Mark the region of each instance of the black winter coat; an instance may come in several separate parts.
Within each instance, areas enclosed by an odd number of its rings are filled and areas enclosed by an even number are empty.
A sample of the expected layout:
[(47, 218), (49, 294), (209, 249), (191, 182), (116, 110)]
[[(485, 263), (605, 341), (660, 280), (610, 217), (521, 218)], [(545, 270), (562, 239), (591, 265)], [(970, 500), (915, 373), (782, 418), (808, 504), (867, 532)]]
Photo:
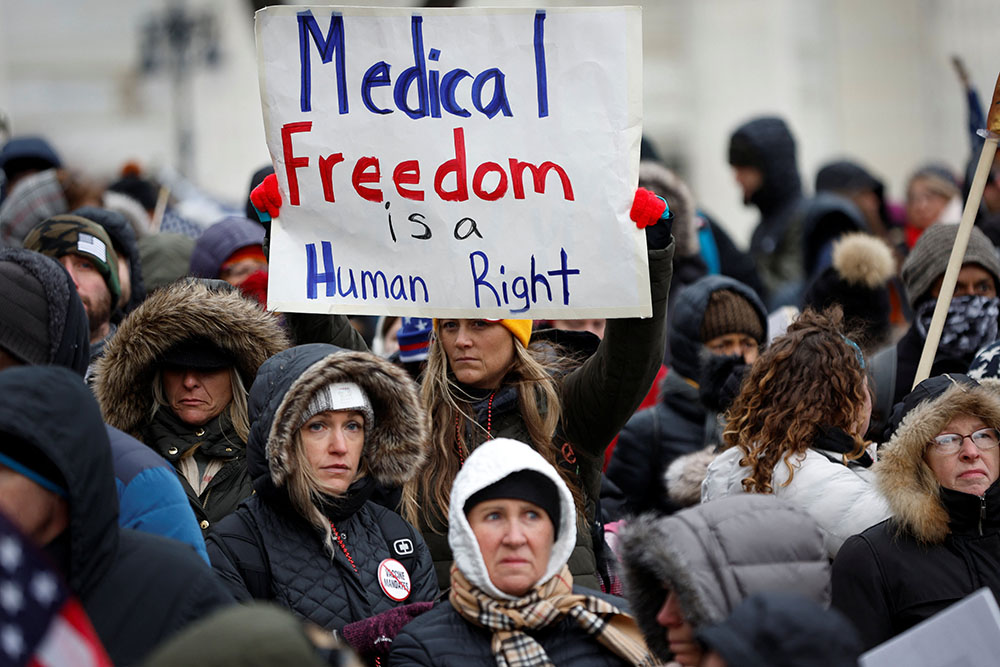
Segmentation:
[[(216, 525), (206, 541), (212, 565), (239, 600), (270, 599), (327, 630), (340, 630), (345, 624), (364, 619), (399, 605), (432, 600), (439, 593), (430, 554), (420, 534), (392, 512), (369, 501), (376, 482), (396, 486), (418, 469), (426, 455), (426, 429), (415, 386), (406, 372), (367, 352), (346, 352), (329, 344), (309, 344), (282, 351), (263, 364), (253, 385), (249, 405), (252, 427), (247, 447), (249, 471), (256, 494), (241, 505), (236, 512)], [(369, 397), (375, 414), (374, 425), (366, 425), (363, 456), (370, 475), (358, 478), (343, 496), (326, 498), (317, 508), (332, 524), (339, 535), (331, 555), (324, 543), (325, 536), (293, 507), (285, 483), (294, 473), (295, 460), (291, 452), (299, 425), (307, 419), (306, 408), (316, 392), (333, 382), (357, 382)], [(404, 600), (394, 601), (384, 591), (378, 580), (379, 564), (390, 558), (408, 562), (411, 592)], [(410, 540), (408, 548), (392, 544), (399, 539)], [(399, 530), (386, 533), (386, 526)]]
[(891, 518), (847, 540), (833, 562), (833, 605), (854, 622), (867, 649), (881, 644), (983, 587), (989, 587), (1000, 600), (1000, 484), (994, 483), (983, 498), (942, 488), (941, 498), (950, 519), (951, 533), (939, 544), (921, 544), (913, 534), (904, 530)]
[(190, 623), (234, 601), (191, 547), (169, 539), (118, 527), (118, 498), (108, 437), (96, 403), (79, 376), (61, 367), (36, 367), (6, 369), (0, 375), (0, 432), (21, 440), (19, 447), (32, 447), (57, 467), (68, 491), (69, 527), (47, 549), (62, 571), (73, 593), (78, 596), (106, 650), (116, 665), (138, 664), (152, 648)]
[(634, 514), (650, 511), (668, 514), (679, 508), (668, 499), (662, 476), (676, 458), (702, 449), (706, 443), (706, 421), (710, 416), (699, 397), (699, 390), (692, 382), (701, 378), (701, 358), (706, 352), (701, 341), (701, 330), (705, 310), (713, 293), (724, 289), (740, 294), (753, 306), (759, 316), (762, 330), (766, 331), (766, 312), (760, 300), (752, 289), (726, 276), (709, 276), (692, 284), (681, 293), (671, 314), (668, 336), (672, 361), (671, 369), (662, 383), (658, 403), (634, 415), (622, 429), (606, 473), (609, 479), (626, 495), (626, 510)]
[[(393, 642), (388, 664), (393, 667), (416, 665), (432, 667), (465, 667), (469, 665), (496, 665), (491, 649), (492, 631), (471, 624), (463, 618), (449, 602), (443, 602), (405, 626)], [(628, 664), (590, 636), (573, 619), (565, 618), (551, 626), (531, 635), (540, 643), (554, 665), (579, 667), (616, 666)], [(627, 608), (624, 600), (574, 585), (574, 593), (599, 597), (622, 609)]]

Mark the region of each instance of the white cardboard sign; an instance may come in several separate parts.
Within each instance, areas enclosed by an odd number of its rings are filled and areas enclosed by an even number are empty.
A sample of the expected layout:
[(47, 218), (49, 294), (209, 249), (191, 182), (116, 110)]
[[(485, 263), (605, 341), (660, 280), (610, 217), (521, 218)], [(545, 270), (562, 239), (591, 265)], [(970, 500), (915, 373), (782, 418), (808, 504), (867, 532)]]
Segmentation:
[(627, 215), (636, 186), (641, 125), (641, 11), (638, 7), (518, 9), (430, 9), (279, 6), (257, 11), (256, 30), (261, 97), (267, 139), (283, 199), (280, 217), (272, 225), (268, 306), (279, 311), (467, 317), (571, 318), (649, 316), (651, 311), (644, 237)]

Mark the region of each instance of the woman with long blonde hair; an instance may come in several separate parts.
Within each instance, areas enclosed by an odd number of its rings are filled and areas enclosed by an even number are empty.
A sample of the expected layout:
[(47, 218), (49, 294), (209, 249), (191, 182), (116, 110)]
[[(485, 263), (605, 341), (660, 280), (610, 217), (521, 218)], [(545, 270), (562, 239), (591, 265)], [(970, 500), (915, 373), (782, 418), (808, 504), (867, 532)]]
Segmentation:
[(775, 494), (807, 510), (820, 525), (829, 556), (833, 558), (845, 539), (886, 518), (890, 514), (883, 498), (873, 486), (868, 468), (872, 462), (864, 439), (871, 413), (871, 397), (860, 347), (840, 332), (841, 314), (838, 308), (820, 313), (807, 309), (761, 356), (752, 367), (728, 413), (723, 437), (726, 449), (710, 464), (702, 490), (702, 502), (739, 492)]

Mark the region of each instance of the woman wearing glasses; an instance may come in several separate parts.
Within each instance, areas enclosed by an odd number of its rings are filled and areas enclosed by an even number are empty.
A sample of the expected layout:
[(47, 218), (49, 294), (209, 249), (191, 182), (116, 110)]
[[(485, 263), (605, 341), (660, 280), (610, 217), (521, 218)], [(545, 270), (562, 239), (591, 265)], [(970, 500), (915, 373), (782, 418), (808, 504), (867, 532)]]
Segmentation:
[(880, 644), (986, 585), (1000, 598), (1000, 489), (996, 482), (1000, 468), (1000, 438), (996, 427), (1000, 425), (1000, 384), (991, 379), (980, 384), (965, 375), (949, 374), (924, 380), (896, 406), (889, 421), (894, 435), (881, 449), (875, 477), (892, 510), (893, 517), (847, 540), (833, 563), (833, 604), (855, 622), (867, 649)]

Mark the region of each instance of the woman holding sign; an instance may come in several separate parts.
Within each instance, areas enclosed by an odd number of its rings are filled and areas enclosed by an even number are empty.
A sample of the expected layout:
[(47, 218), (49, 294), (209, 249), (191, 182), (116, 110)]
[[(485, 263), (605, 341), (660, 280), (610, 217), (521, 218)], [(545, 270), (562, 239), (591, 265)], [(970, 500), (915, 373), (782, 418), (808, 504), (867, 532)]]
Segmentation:
[(448, 588), (452, 556), (447, 541), (449, 498), (452, 484), (466, 459), (480, 445), (493, 438), (510, 437), (530, 444), (558, 470), (572, 492), (577, 510), (577, 539), (568, 566), (579, 584), (595, 589), (600, 587), (594, 544), (603, 543), (600, 530), (594, 530), (604, 450), (642, 401), (660, 367), (665, 343), (665, 312), (673, 249), (664, 201), (641, 189), (632, 208), (632, 219), (646, 229), (653, 315), (650, 319), (633, 318), (608, 320), (604, 338), (583, 362), (564, 347), (533, 338), (531, 320), (437, 319), (422, 384), (422, 399), (432, 419), (429, 473), (415, 476), (403, 488), (403, 515), (422, 531), (433, 556), (441, 589)]
[[(661, 366), (666, 334), (666, 302), (672, 271), (673, 251), (670, 214), (665, 201), (642, 188), (637, 191), (629, 216), (645, 232), (648, 255), (652, 318), (608, 319), (604, 339), (580, 356), (544, 340), (533, 338), (531, 320), (454, 319), (437, 321), (421, 386), (421, 399), (431, 418), (431, 457), (422, 474), (415, 475), (403, 486), (402, 513), (406, 519), (421, 530), (431, 552), (441, 589), (447, 589), (452, 558), (447, 540), (450, 487), (468, 455), (485, 441), (498, 437), (511, 437), (530, 444), (548, 461), (555, 465), (572, 491), (577, 508), (578, 520), (576, 546), (569, 560), (570, 571), (581, 585), (600, 588), (594, 544), (601, 541), (600, 529), (594, 529), (604, 453), (608, 445), (642, 401)], [(275, 176), (270, 176), (250, 194), (256, 208), (276, 217), (282, 202)]]
[(430, 556), (420, 535), (397, 514), (369, 501), (377, 483), (396, 486), (406, 481), (426, 459), (426, 427), (415, 384), (404, 371), (367, 352), (348, 352), (324, 343), (291, 347), (262, 364), (250, 393), (251, 430), (246, 452), (255, 494), (233, 514), (217, 524), (207, 541), (211, 563), (239, 600), (269, 599), (326, 629), (341, 631), (348, 642), (364, 653), (363, 636), (379, 623), (376, 636), (389, 635), (423, 607), (411, 603), (431, 601), (438, 593)]

